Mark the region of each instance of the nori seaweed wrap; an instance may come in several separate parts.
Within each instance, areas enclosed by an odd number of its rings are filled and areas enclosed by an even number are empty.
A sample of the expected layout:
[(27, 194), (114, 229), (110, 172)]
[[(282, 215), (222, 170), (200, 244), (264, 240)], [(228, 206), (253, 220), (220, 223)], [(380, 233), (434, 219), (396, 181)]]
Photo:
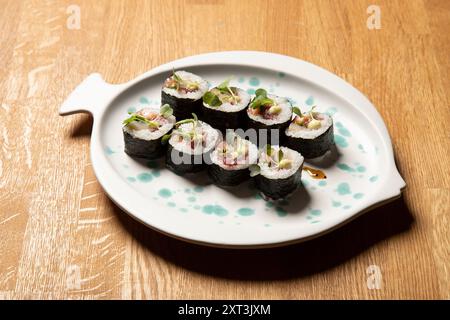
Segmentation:
[(305, 158), (310, 159), (322, 156), (329, 150), (334, 143), (333, 122), (331, 116), (325, 113), (319, 113), (312, 110), (307, 113), (301, 113), (298, 108), (293, 108), (297, 114), (285, 132), (286, 136), (286, 145), (290, 148), (300, 152)]
[[(284, 133), (290, 122), (292, 115), (292, 107), (287, 98), (270, 95), (263, 89), (258, 89), (255, 96), (251, 102), (247, 110), (248, 120), (248, 127), (258, 130), (258, 146), (263, 146), (267, 144), (282, 144), (285, 138)], [(266, 131), (261, 131), (261, 129), (266, 129)]]
[(123, 131), (125, 151), (129, 156), (133, 157), (149, 159), (155, 159), (161, 157), (167, 148), (162, 143), (162, 137), (172, 129), (175, 123), (175, 118), (172, 114), (172, 110), (169, 105), (165, 105), (160, 108), (148, 107), (129, 114), (130, 116), (122, 123), (124, 124)]
[(235, 186), (249, 179), (250, 175), (249, 166), (257, 163), (258, 151), (256, 146), (249, 141), (241, 138), (236, 135), (229, 135), (229, 138), (219, 143), (211, 154), (211, 163), (208, 167), (208, 174), (213, 182), (217, 185), (226, 187)]
[(168, 147), (166, 157), (166, 167), (177, 174), (181, 175), (198, 172), (206, 168), (206, 164), (210, 162), (210, 154), (219, 141), (220, 136), (218, 131), (206, 123), (198, 120), (195, 114), (193, 119), (187, 119), (177, 122), (176, 127), (173, 131), (168, 141)]
[(174, 71), (170, 77), (166, 79), (163, 85), (161, 96), (161, 100), (162, 104), (168, 104), (173, 108), (175, 117), (178, 121), (185, 119), (190, 118), (192, 113), (198, 114), (201, 110), (202, 104), (202, 97), (208, 89), (208, 83), (200, 77), (194, 74), (184, 71)]
[(246, 127), (246, 108), (250, 101), (250, 95), (245, 90), (235, 87), (231, 87), (229, 83), (230, 80), (227, 80), (204, 94), (203, 101), (201, 119), (207, 122), (212, 126), (222, 131), (229, 129), (234, 129)]
[(262, 193), (264, 198), (268, 200), (278, 200), (286, 198), (296, 190), (301, 182), (301, 175), (304, 158), (297, 152), (291, 149), (285, 147), (273, 146), (268, 145), (259, 155), (258, 164), (257, 166), (251, 166), (251, 175), (254, 176), (254, 181), (257, 188)]

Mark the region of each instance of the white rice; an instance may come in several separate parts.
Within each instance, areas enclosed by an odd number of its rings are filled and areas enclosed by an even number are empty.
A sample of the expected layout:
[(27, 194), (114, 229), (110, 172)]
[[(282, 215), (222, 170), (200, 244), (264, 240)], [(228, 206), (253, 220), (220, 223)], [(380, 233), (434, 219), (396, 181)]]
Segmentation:
[(177, 150), (184, 153), (194, 155), (199, 155), (203, 153), (206, 153), (213, 149), (217, 144), (219, 140), (219, 132), (208, 124), (202, 121), (197, 121), (200, 125), (195, 129), (197, 134), (202, 134), (206, 135), (206, 142), (204, 148), (201, 143), (196, 144), (195, 148), (192, 150), (190, 142), (185, 138), (179, 142), (180, 135), (176, 133), (178, 130), (184, 132), (188, 133), (192, 131), (193, 124), (189, 123), (181, 124), (178, 128), (174, 130), (169, 142), (172, 147)]
[(260, 115), (255, 115), (249, 112), (247, 112), (248, 115), (252, 120), (260, 122), (268, 126), (276, 124), (283, 123), (290, 120), (292, 117), (292, 107), (288, 99), (283, 97), (281, 97), (274, 95), (267, 95), (267, 97), (275, 101), (281, 108), (281, 112), (278, 114), (272, 119), (265, 119)]
[(257, 163), (258, 153), (258, 148), (254, 144), (247, 140), (243, 139), (240, 140), (247, 145), (248, 149), (248, 157), (244, 159), (239, 159), (238, 163), (237, 164), (232, 166), (226, 165), (221, 161), (218, 158), (218, 154), (219, 150), (218, 145), (215, 149), (211, 154), (211, 161), (215, 164), (226, 170), (239, 170), (247, 168), (252, 164), (256, 164)]
[(191, 92), (186, 93), (177, 91), (176, 89), (168, 88), (164, 86), (162, 90), (167, 94), (175, 97), (181, 99), (186, 99), (197, 100), (203, 97), (204, 93), (208, 91), (209, 87), (208, 82), (204, 80), (199, 76), (185, 71), (176, 71), (175, 73), (182, 79), (194, 82), (198, 84), (199, 86), (198, 90)]
[[(268, 164), (263, 157), (260, 156), (258, 163), (261, 169), (260, 174), (265, 177), (269, 179), (285, 179), (293, 175), (299, 170), (302, 165), (304, 161), (304, 157), (299, 153), (293, 150), (286, 147), (280, 147), (284, 154), (283, 159), (291, 159), (292, 161), (290, 168), (284, 169), (279, 169), (275, 166), (268, 167)], [(278, 153), (280, 146), (272, 146), (274, 152)], [(267, 152), (264, 148), (260, 154)]]
[(237, 95), (241, 98), (239, 103), (233, 104), (227, 102), (217, 107), (211, 106), (203, 102), (203, 106), (207, 108), (224, 112), (236, 112), (241, 110), (248, 106), (249, 103), (251, 98), (249, 94), (244, 90), (239, 88), (236, 88), (237, 91)]
[[(312, 129), (302, 126), (298, 125), (293, 122), (290, 125), (286, 130), (286, 135), (292, 137), (296, 138), (309, 139), (314, 139), (321, 135), (331, 127), (332, 123), (332, 118), (328, 114), (324, 113), (314, 113), (323, 119), (320, 119), (321, 127), (316, 129)], [(316, 115), (314, 119), (317, 119)]]
[[(123, 130), (131, 135), (135, 138), (137, 138), (149, 141), (150, 140), (154, 140), (158, 139), (170, 131), (173, 127), (176, 121), (175, 117), (173, 116), (168, 117), (166, 122), (160, 126), (157, 130), (152, 131), (150, 127), (146, 124), (142, 122), (138, 121), (134, 121), (124, 127)], [(156, 107), (148, 107), (138, 111), (144, 116), (151, 112), (158, 113), (160, 112), (160, 108)]]

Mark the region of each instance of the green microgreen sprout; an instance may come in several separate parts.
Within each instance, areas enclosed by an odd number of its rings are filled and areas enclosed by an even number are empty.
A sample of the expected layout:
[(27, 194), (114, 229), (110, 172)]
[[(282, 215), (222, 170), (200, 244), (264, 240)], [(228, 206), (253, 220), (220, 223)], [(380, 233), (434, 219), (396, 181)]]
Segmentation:
[(278, 152), (278, 160), (279, 162), (283, 160), (283, 158), (284, 154), (281, 148), (280, 148)]
[(250, 107), (254, 109), (260, 108), (267, 105), (273, 105), (274, 103), (275, 102), (271, 99), (267, 97), (267, 91), (264, 89), (260, 88), (255, 91), (255, 96), (250, 104)]
[(233, 159), (237, 159), (242, 156), (244, 156), (245, 157), (248, 151), (248, 148), (246, 140), (235, 134), (231, 135), (227, 135), (226, 140), (226, 145), (230, 147), (227, 151), (231, 151), (231, 155)]
[(127, 126), (129, 124), (135, 121), (144, 123), (148, 125), (149, 127), (153, 128), (157, 128), (159, 127), (159, 123), (155, 121), (148, 120), (148, 119), (142, 116), (135, 113), (131, 113), (129, 118), (128, 118), (123, 121), (123, 125)]
[(313, 106), (308, 113), (303, 114), (298, 107), (293, 107), (293, 113), (297, 115), (298, 116), (294, 118), (294, 123), (300, 126), (304, 126), (308, 128), (309, 129), (317, 129), (321, 127), (321, 122), (315, 118), (315, 111), (316, 106)]
[(164, 104), (160, 109), (160, 113), (164, 118), (168, 118), (173, 115), (173, 110), (169, 104)]
[(230, 94), (234, 102), (235, 103), (236, 103), (238, 98), (234, 93), (230, 86), (230, 81), (234, 78), (232, 77), (227, 78), (227, 79), (217, 86), (217, 89), (222, 93), (226, 94)]
[(230, 77), (228, 78), (218, 85), (217, 88), (221, 91), (226, 92), (228, 91), (229, 93), (229, 84), (232, 79), (232, 77)]
[(266, 154), (271, 157), (272, 157), (272, 155), (274, 151), (273, 147), (269, 144), (267, 145), (266, 146)]
[(307, 126), (308, 129), (317, 129), (321, 127), (321, 122), (318, 120), (314, 118), (314, 110), (316, 107), (317, 106), (313, 106), (309, 112), (309, 115), (311, 119), (308, 123)]
[(222, 103), (222, 102), (217, 95), (210, 91), (209, 91), (205, 93), (203, 97), (203, 101), (210, 106), (217, 107), (223, 104)]
[(231, 81), (233, 77), (230, 77), (221, 83), (216, 87), (205, 93), (203, 97), (203, 101), (210, 106), (217, 107), (222, 105), (223, 103), (217, 92), (217, 91), (221, 94), (228, 96), (231, 98), (232, 103), (237, 103), (240, 97), (236, 95), (233, 90), (230, 86), (230, 81)]
[(314, 115), (315, 111), (314, 111), (316, 108), (315, 104), (311, 109), (310, 108), (309, 114), (311, 118), (312, 119), (314, 119), (315, 121)]
[(260, 166), (256, 164), (253, 164), (249, 166), (250, 173), (250, 177), (254, 177), (260, 174), (261, 170)]
[(185, 88), (189, 90), (196, 90), (199, 88), (199, 84), (194, 81), (190, 81), (182, 79), (177, 73), (173, 67), (172, 72), (172, 79), (174, 83), (174, 87), (170, 87), (176, 89), (178, 92), (181, 88)]
[(285, 169), (290, 168), (291, 165), (293, 160), (285, 158), (284, 152), (283, 152), (281, 148), (279, 148), (277, 153), (275, 153), (275, 149), (272, 146), (268, 145), (266, 147), (267, 160), (269, 161), (268, 164), (269, 167), (272, 167), (272, 165), (279, 169)]
[[(176, 128), (177, 128), (176, 133), (182, 136), (191, 140), (197, 140), (197, 139), (202, 137), (202, 135), (197, 133), (196, 129), (199, 125), (199, 121), (197, 115), (194, 113), (192, 113), (192, 118), (190, 119), (186, 119), (179, 121), (175, 124)], [(184, 132), (178, 129), (179, 126), (187, 123), (192, 123), (192, 127), (191, 131), (187, 132)]]
[(284, 158), (284, 154), (281, 148), (280, 147), (278, 154), (278, 168), (281, 169), (285, 169), (290, 168), (291, 164), (292, 164), (292, 160), (290, 159)]
[(302, 115), (302, 113), (299, 107), (295, 106), (294, 106), (292, 110), (294, 114), (295, 114), (301, 117)]
[(183, 81), (181, 77), (177, 74), (174, 68), (172, 70), (173, 75), (173, 79), (178, 82), (182, 82)]
[(171, 137), (171, 133), (167, 134), (165, 134), (161, 139), (161, 143), (164, 144), (166, 144)]
[[(162, 144), (166, 144), (171, 137), (173, 133), (175, 133), (181, 136), (190, 140), (194, 140), (202, 136), (197, 134), (195, 128), (199, 126), (199, 121), (197, 115), (194, 113), (192, 113), (193, 118), (189, 119), (184, 119), (179, 121), (175, 123), (175, 129), (170, 133), (163, 136), (161, 140)], [(189, 132), (185, 132), (178, 129), (179, 126), (188, 123), (192, 123), (192, 130)]]

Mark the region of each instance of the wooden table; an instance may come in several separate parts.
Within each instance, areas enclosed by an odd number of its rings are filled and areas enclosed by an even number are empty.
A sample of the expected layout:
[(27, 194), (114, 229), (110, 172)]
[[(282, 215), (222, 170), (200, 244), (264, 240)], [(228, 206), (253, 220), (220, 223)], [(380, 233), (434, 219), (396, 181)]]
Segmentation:
[[(450, 147), (449, 141), (450, 125), (449, 91), (450, 85), (450, 1), (370, 1), (228, 1), (224, 0), (148, 1), (64, 1), (0, 0), (0, 104), (0, 298), (111, 299), (237, 298), (318, 299), (391, 298), (450, 298)], [(87, 114), (63, 118), (58, 116), (58, 107), (76, 85), (91, 72), (99, 72), (111, 83), (124, 82), (164, 62), (199, 53), (234, 49), (272, 51), (304, 59), (330, 70), (348, 81), (367, 95), (380, 111), (390, 131), (399, 168), (408, 185), (402, 199), (371, 212), (333, 233), (306, 243), (280, 249), (240, 251), (207, 248), (184, 243), (168, 238), (137, 224), (107, 199), (93, 174), (89, 157), (89, 139), (92, 120)], [(369, 30), (367, 26), (371, 4), (379, 5), (381, 12), (381, 29)], [(369, 265), (379, 266), (381, 289), (368, 289)], [(77, 30), (76, 9), (80, 9), (81, 24)]]

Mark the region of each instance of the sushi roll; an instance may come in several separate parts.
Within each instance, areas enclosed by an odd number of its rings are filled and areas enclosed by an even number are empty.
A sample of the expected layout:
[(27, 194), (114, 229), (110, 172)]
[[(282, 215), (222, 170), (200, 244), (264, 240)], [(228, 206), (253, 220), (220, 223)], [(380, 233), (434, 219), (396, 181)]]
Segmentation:
[(160, 108), (150, 107), (145, 108), (133, 113), (129, 113), (129, 117), (123, 121), (123, 132), (125, 148), (125, 151), (129, 156), (148, 159), (154, 159), (164, 155), (165, 147), (162, 143), (162, 137), (172, 129), (176, 121), (174, 116), (172, 115), (173, 109), (168, 105), (164, 105)]
[[(251, 102), (247, 110), (247, 113), (249, 120), (248, 126), (259, 131), (258, 144), (259, 146), (263, 146), (266, 144), (280, 144), (284, 138), (284, 131), (289, 125), (292, 115), (292, 107), (287, 98), (267, 94), (266, 90), (262, 89), (258, 89), (255, 96)], [(261, 132), (260, 129), (267, 129), (266, 132)], [(262, 133), (266, 133), (265, 137)]]
[(166, 166), (172, 171), (180, 175), (197, 172), (205, 169), (206, 165), (210, 160), (209, 156), (211, 152), (219, 142), (220, 136), (219, 132), (208, 124), (199, 120), (194, 113), (193, 118), (182, 120), (176, 123), (175, 128), (170, 135), (165, 136), (165, 140), (168, 140), (168, 146), (166, 158)]
[(270, 200), (278, 200), (286, 198), (296, 190), (301, 182), (301, 175), (304, 159), (302, 155), (294, 150), (284, 147), (267, 145), (259, 155), (258, 164), (250, 167), (252, 177), (253, 175), (257, 189), (261, 191), (265, 199)]
[(206, 121), (214, 127), (223, 131), (226, 129), (235, 129), (245, 127), (245, 117), (246, 108), (250, 101), (250, 95), (245, 90), (235, 87), (231, 87), (229, 83), (231, 80), (227, 80), (204, 94), (203, 99), (202, 114), (201, 118)]
[(173, 74), (168, 78), (164, 82), (161, 95), (161, 104), (168, 104), (173, 108), (176, 119), (179, 120), (190, 118), (192, 113), (198, 113), (202, 105), (202, 98), (209, 86), (207, 82), (197, 75), (184, 71), (173, 71)]
[(217, 185), (226, 187), (231, 186), (235, 186), (249, 179), (250, 175), (249, 166), (257, 163), (258, 153), (257, 147), (249, 141), (241, 138), (237, 135), (229, 135), (232, 137), (219, 143), (211, 154), (211, 164), (208, 168), (208, 174), (213, 182)]
[(333, 124), (333, 120), (328, 114), (324, 113), (315, 112), (313, 107), (309, 113), (303, 113), (295, 106), (294, 111), (296, 115), (285, 132), (286, 138), (286, 145), (291, 148), (301, 153), (305, 158), (310, 159), (322, 156), (329, 150), (334, 143)]

